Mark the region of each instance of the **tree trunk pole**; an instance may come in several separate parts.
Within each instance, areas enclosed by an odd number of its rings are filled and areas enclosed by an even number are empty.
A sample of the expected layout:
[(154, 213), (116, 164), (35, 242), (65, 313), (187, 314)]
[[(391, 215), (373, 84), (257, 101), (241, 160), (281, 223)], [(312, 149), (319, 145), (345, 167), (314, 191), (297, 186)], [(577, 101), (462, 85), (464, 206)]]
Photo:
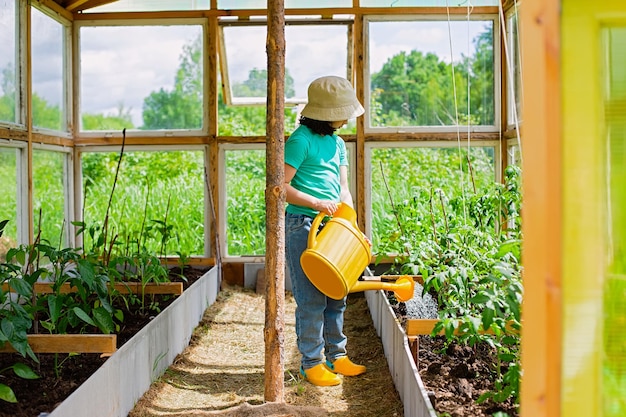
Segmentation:
[(265, 341), (265, 384), (264, 399), (268, 402), (284, 402), (284, 324), (285, 296), (284, 292), (285, 258), (285, 229), (284, 212), (286, 196), (284, 185), (284, 90), (285, 68), (284, 0), (267, 0), (268, 25), (266, 46), (267, 50), (267, 72), (268, 84), (267, 88), (266, 165), (266, 188), (265, 192), (266, 212), (266, 293), (264, 337)]

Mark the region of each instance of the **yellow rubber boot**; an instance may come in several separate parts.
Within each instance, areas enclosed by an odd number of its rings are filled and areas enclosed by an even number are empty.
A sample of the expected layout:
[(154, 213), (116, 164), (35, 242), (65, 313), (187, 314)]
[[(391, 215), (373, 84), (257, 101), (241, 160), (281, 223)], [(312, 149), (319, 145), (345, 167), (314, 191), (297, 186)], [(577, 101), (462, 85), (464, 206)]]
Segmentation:
[(366, 372), (366, 367), (362, 365), (358, 365), (353, 363), (347, 356), (342, 356), (331, 363), (328, 359), (325, 364), (328, 369), (333, 372), (341, 374), (345, 376), (354, 376), (362, 374)]
[(318, 386), (332, 386), (341, 384), (341, 379), (335, 374), (327, 370), (324, 364), (320, 364), (306, 370), (301, 367), (300, 372), (303, 377), (312, 384)]

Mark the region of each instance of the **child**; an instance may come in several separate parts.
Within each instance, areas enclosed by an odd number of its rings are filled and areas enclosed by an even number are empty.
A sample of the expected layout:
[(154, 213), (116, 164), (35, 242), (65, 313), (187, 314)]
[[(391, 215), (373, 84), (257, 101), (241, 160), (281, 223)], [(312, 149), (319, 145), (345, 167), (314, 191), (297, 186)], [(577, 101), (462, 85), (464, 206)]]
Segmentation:
[(348, 185), (348, 164), (345, 141), (334, 133), (351, 119), (362, 115), (364, 111), (349, 81), (338, 76), (327, 76), (313, 80), (308, 89), (308, 102), (301, 113), (300, 125), (287, 140), (285, 146), (285, 181), (287, 206), (285, 223), (286, 235), (286, 258), (289, 269), (293, 293), (296, 303), (296, 331), (298, 348), (302, 356), (300, 371), (303, 377), (314, 385), (323, 386), (339, 385), (341, 381), (337, 374), (353, 376), (366, 372), (365, 366), (354, 364), (348, 357), (346, 351), (346, 337), (343, 332), (344, 313), (347, 299), (335, 300), (324, 295), (308, 279), (300, 266), (300, 258), (306, 247), (312, 221), (320, 211), (331, 215), (337, 210), (339, 202), (353, 206), (352, 198)]

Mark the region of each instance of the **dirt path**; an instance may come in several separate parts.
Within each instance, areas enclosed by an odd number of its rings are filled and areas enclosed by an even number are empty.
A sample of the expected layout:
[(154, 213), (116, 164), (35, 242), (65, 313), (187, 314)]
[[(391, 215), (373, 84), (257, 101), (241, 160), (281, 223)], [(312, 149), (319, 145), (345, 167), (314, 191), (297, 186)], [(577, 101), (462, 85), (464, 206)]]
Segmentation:
[(381, 343), (374, 329), (365, 298), (362, 293), (349, 294), (344, 330), (348, 337), (348, 352), (353, 361), (367, 365), (367, 373), (358, 377), (344, 378), (343, 384), (336, 387), (317, 387), (301, 380), (298, 373), (300, 356), (297, 352), (294, 327), (295, 303), (291, 295), (287, 295), (285, 302), (285, 404), (263, 403), (264, 385), (264, 298), (249, 290), (230, 288), (222, 291), (217, 300), (206, 312), (194, 334), (188, 348), (178, 357), (161, 378), (155, 382), (130, 413), (128, 417), (181, 416), (231, 416), (320, 417), (324, 416), (345, 417), (403, 417), (403, 408), (392, 381)]

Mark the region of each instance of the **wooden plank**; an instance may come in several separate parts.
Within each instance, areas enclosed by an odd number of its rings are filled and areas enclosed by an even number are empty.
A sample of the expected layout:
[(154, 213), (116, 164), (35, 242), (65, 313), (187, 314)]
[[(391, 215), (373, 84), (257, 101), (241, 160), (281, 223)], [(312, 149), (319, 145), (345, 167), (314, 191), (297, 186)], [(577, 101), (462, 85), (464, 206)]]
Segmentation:
[(400, 277), (407, 277), (411, 278), (415, 281), (423, 285), (424, 281), (422, 275), (381, 275), (379, 276), (363, 276), (362, 279), (364, 281), (368, 281), (391, 282), (397, 281)]
[(167, 294), (180, 295), (183, 291), (183, 282), (169, 282), (167, 283), (155, 283), (147, 284), (142, 287), (141, 283), (116, 283), (113, 287), (122, 294), (127, 294), (132, 293), (137, 294), (141, 294), (143, 289), (143, 294)]
[[(123, 294), (128, 294), (132, 293), (137, 294), (141, 294), (143, 288), (143, 294), (169, 294), (180, 295), (183, 291), (183, 282), (153, 283), (147, 284), (142, 288), (141, 283), (136, 282), (128, 283), (117, 283), (113, 285), (109, 285), (109, 289), (114, 289)], [(36, 294), (47, 294), (56, 293), (53, 289), (53, 283), (41, 282), (36, 282), (33, 287)], [(59, 293), (64, 294), (76, 292), (76, 287), (72, 287), (69, 283), (63, 283), (59, 289)], [(10, 289), (8, 283), (2, 283), (2, 291), (9, 291)]]
[[(405, 331), (408, 336), (431, 335), (433, 330), (435, 326), (439, 321), (439, 319), (408, 319), (406, 322)], [(514, 329), (511, 322), (506, 325), (506, 327), (509, 332), (514, 333), (518, 333), (518, 330)], [(493, 331), (489, 329), (486, 331), (482, 330), (478, 333), (485, 334), (493, 334)], [(443, 330), (438, 333), (440, 335), (444, 335), (445, 333)], [(455, 330), (455, 334), (459, 334), (459, 332)]]
[(434, 327), (439, 320), (437, 319), (409, 319), (406, 323), (406, 327), (405, 331), (407, 334), (407, 336), (430, 335)]
[[(37, 334), (35, 335), (28, 335), (28, 342), (32, 350), (36, 353), (112, 353), (116, 351), (117, 339), (117, 335), (87, 334), (80, 334), (76, 335), (68, 334)], [(4, 346), (0, 347), (0, 352), (5, 353), (11, 353), (16, 351), (6, 342)]]

